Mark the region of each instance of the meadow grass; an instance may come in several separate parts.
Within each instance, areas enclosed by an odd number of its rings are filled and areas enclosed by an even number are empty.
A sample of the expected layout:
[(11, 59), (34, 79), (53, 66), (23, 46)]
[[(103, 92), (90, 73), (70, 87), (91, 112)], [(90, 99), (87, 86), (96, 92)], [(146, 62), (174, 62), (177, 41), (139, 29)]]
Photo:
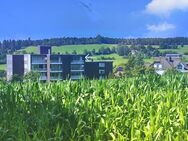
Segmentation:
[(27, 141), (32, 140), (58, 140), (73, 141), (94, 140), (98, 141), (109, 140), (117, 140), (121, 141), (126, 140), (143, 140), (150, 141), (173, 140), (188, 140), (188, 84), (188, 77), (185, 75), (178, 75), (167, 75), (162, 77), (155, 75), (146, 75), (138, 77), (130, 78), (100, 80), (62, 81), (64, 82), (48, 83), (29, 82), (21, 83), (12, 83), (0, 82), (0, 140), (23, 140)]
[(28, 53), (38, 53), (38, 48), (35, 46), (31, 46), (27, 47), (23, 49), (16, 51), (17, 52), (26, 51)]
[[(114, 44), (87, 44), (85, 45), (69, 45), (57, 46), (53, 46), (52, 51), (54, 53), (58, 53), (65, 54), (66, 52), (71, 54), (74, 50), (79, 54), (83, 54), (84, 52), (84, 50), (91, 51), (94, 49), (96, 50), (96, 52), (101, 48), (103, 47), (106, 48), (108, 47), (111, 48), (118, 46)], [(32, 46), (25, 48), (18, 51), (23, 51), (23, 50), (27, 52), (28, 53), (37, 53), (38, 50), (36, 46)]]
[[(93, 56), (91, 57), (95, 60), (102, 60), (102, 58), (112, 58), (113, 60), (113, 64), (114, 66), (118, 66), (125, 65), (127, 63), (128, 59), (128, 57), (119, 56), (118, 54), (111, 54), (107, 55), (99, 55)], [(145, 64), (146, 63), (152, 63), (155, 59), (151, 57), (152, 58), (144, 59)]]
[[(55, 46), (54, 45), (53, 50), (52, 52), (56, 53), (60, 52), (58, 53), (63, 53), (63, 54), (67, 52), (70, 53), (71, 53), (75, 50), (77, 53), (82, 54), (83, 54), (83, 52), (86, 48), (88, 51), (92, 51), (94, 48), (97, 52), (101, 47), (107, 48), (107, 47), (111, 48), (116, 47), (118, 46), (115, 44), (90, 44), (88, 45), (69, 45), (57, 46), (59, 47)], [(170, 51), (174, 51), (178, 53), (182, 53), (182, 54), (186, 52), (188, 52), (188, 45), (183, 46), (185, 47), (180, 47), (180, 45), (178, 49), (160, 49), (159, 48), (160, 52)], [(24, 50), (28, 53), (37, 53), (38, 50), (36, 46), (30, 46), (28, 47), (27, 47), (23, 49), (22, 49), (18, 51), (22, 51)], [(153, 47), (158, 48), (160, 47), (157, 45), (153, 45)]]
[(0, 70), (6, 70), (6, 64), (0, 64)]
[(180, 47), (176, 49), (159, 49), (160, 52), (171, 51), (176, 52), (181, 54), (188, 53), (188, 45), (186, 45), (183, 47), (178, 46)]
[(58, 52), (63, 53), (67, 53), (65, 52), (71, 53), (75, 50), (78, 54), (83, 54), (84, 52), (84, 50), (91, 51), (94, 49), (97, 51), (95, 52), (98, 52), (100, 48), (104, 47), (105, 48), (109, 47), (110, 48), (116, 47), (118, 45), (110, 44), (90, 44), (88, 45), (70, 45), (55, 47), (53, 47), (53, 52), (58, 53)]

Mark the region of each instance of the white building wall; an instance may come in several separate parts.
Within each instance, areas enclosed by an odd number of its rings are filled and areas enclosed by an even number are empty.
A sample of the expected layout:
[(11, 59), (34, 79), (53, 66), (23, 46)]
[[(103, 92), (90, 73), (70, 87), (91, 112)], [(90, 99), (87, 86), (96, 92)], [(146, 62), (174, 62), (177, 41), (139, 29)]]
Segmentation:
[(160, 75), (163, 75), (165, 72), (165, 70), (156, 70), (156, 73)]
[(6, 59), (7, 63), (7, 79), (8, 81), (12, 79), (13, 73), (13, 56), (11, 55), (7, 55), (7, 61)]
[(31, 71), (31, 55), (29, 54), (24, 54), (24, 74), (26, 74)]

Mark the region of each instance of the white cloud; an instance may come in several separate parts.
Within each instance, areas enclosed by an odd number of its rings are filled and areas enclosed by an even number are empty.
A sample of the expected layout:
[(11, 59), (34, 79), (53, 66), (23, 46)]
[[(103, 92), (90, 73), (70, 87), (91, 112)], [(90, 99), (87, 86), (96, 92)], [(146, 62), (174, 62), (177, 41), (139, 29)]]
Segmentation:
[(175, 10), (188, 10), (188, 0), (152, 0), (146, 7), (146, 11), (149, 13), (157, 15), (161, 15), (163, 16), (170, 15), (172, 11), (173, 12)]
[(176, 28), (175, 25), (167, 23), (168, 22), (164, 22), (164, 23), (149, 25), (147, 25), (147, 30), (149, 30), (151, 32), (165, 32)]

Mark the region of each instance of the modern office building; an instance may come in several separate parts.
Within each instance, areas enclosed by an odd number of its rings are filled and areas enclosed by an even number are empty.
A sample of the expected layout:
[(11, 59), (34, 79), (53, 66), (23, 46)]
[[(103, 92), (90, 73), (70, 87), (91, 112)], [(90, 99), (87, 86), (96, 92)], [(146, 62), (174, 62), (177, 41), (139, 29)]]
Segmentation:
[(77, 80), (83, 78), (83, 77), (91, 79), (99, 79), (103, 78), (108, 77), (111, 72), (112, 74), (113, 66), (113, 62), (111, 61), (99, 61), (97, 62), (89, 61), (85, 59), (85, 55), (69, 55), (55, 54), (51, 54), (51, 47), (47, 46), (40, 46), (39, 49), (39, 54), (34, 54), (12, 55), (7, 55), (7, 80), (11, 80), (12, 76), (15, 75), (23, 76), (29, 72), (33, 71), (34, 72), (38, 72), (40, 75), (40, 80), (43, 81), (63, 80), (68, 79)]

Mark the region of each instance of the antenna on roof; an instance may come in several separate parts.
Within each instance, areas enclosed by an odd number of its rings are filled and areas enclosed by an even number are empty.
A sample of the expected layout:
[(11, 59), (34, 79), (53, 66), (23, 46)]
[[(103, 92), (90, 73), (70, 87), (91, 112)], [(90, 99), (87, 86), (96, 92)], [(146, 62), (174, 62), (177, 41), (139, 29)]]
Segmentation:
[(89, 57), (90, 59), (89, 55), (89, 54), (85, 56), (86, 61), (89, 61)]

